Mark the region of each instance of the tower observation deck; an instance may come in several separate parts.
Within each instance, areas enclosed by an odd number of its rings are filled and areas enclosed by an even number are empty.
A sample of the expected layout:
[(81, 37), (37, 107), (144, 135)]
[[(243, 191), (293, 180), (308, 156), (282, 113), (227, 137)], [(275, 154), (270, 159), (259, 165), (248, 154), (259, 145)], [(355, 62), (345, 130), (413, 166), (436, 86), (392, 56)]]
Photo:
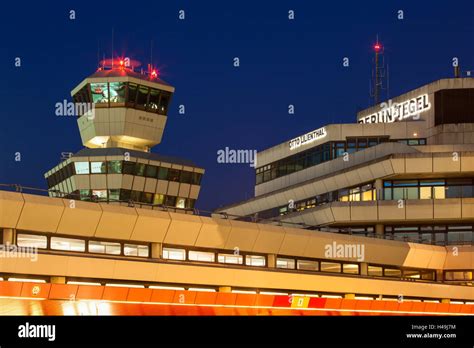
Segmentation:
[(147, 70), (137, 70), (141, 63), (125, 58), (103, 60), (96, 72), (86, 78), (73, 89), (71, 93), (75, 106), (78, 126), (83, 144), (86, 148), (71, 156), (45, 174), (51, 196), (69, 197), (82, 200), (106, 201), (110, 203), (128, 204), (132, 202), (151, 207), (162, 206), (185, 209), (192, 209), (198, 196), (203, 169), (186, 160), (163, 156), (151, 152), (151, 148), (161, 142), (166, 124), (169, 106), (175, 88), (158, 77), (158, 72), (149, 65)]

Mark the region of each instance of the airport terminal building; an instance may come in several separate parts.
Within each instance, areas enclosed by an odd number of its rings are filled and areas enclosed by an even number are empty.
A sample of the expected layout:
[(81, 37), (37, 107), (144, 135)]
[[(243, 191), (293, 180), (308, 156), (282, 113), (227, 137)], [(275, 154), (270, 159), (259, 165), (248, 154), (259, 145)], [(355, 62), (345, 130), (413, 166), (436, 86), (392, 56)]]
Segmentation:
[(330, 124), (257, 153), (255, 197), (217, 210), (239, 219), (255, 219), (263, 223), (280, 224), (291, 223), (302, 228), (331, 231), (440, 245), (473, 243), (474, 206), (474, 78), (451, 78), (436, 81), (401, 95), (385, 103), (360, 111), (354, 124)]
[(193, 209), (204, 170), (187, 160), (170, 158), (149, 151), (161, 141), (173, 87), (156, 77), (143, 75), (117, 64), (110, 71), (99, 70), (79, 84), (71, 93), (75, 101), (97, 103), (94, 118), (86, 113), (79, 115), (78, 125), (85, 148), (63, 161), (45, 174), (49, 189), (46, 195), (28, 192), (17, 185), (11, 187), (0, 186), (0, 315), (457, 315), (474, 315), (473, 271), (474, 267), (473, 227), (474, 221), (474, 79), (461, 78), (440, 80), (400, 96), (383, 109), (377, 106), (360, 112), (356, 123), (327, 125), (257, 154), (255, 198), (219, 210), (207, 217)]

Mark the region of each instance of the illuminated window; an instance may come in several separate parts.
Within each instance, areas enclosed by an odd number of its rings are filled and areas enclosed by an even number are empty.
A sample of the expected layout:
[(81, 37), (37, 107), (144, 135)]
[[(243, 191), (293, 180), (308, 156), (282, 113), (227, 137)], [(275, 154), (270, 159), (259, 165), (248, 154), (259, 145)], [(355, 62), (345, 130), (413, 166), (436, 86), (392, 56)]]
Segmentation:
[(143, 192), (141, 193), (140, 202), (151, 204), (153, 203), (154, 195), (153, 193)]
[(92, 190), (92, 197), (99, 200), (107, 200), (107, 190)]
[(352, 201), (360, 201), (361, 199), (360, 193), (360, 189), (361, 188), (358, 187), (350, 189), (349, 196), (349, 200)]
[(24, 234), (20, 233), (22, 234), (17, 234), (17, 245), (21, 247), (26, 247), (47, 248), (47, 237), (45, 236), (41, 236), (28, 234)]
[(124, 103), (125, 101), (125, 88), (126, 84), (123, 82), (111, 82), (109, 83), (110, 93), (110, 102), (113, 103)]
[(340, 263), (326, 262), (320, 262), (320, 270), (324, 272), (330, 272), (337, 273), (341, 273), (341, 265)]
[(218, 254), (218, 262), (220, 263), (239, 264), (243, 264), (243, 257), (242, 255), (226, 254)]
[(368, 275), (371, 276), (375, 276), (382, 277), (383, 275), (383, 271), (382, 267), (377, 266), (373, 266), (369, 265), (368, 268)]
[(122, 173), (122, 161), (116, 160), (114, 161), (108, 161), (107, 164), (107, 168), (108, 174), (118, 174)]
[(186, 204), (186, 200), (187, 199), (178, 197), (176, 201), (176, 206), (177, 208), (181, 208), (184, 209)]
[(98, 104), (108, 104), (109, 100), (109, 93), (107, 83), (92, 83), (90, 84), (91, 88), (92, 98), (93, 103)]
[(108, 200), (111, 201), (119, 201), (120, 199), (120, 189), (111, 189), (109, 190), (108, 191)]
[(115, 255), (120, 255), (121, 253), (121, 247), (120, 243), (101, 241), (89, 241), (88, 248), (89, 248), (89, 252), (94, 253), (110, 254)]
[(384, 276), (389, 277), (394, 277), (401, 278), (401, 270), (397, 269), (384, 268)]
[(75, 170), (76, 174), (88, 174), (90, 173), (89, 168), (89, 162), (74, 162)]
[(246, 265), (251, 266), (264, 267), (266, 264), (266, 260), (264, 256), (252, 255), (247, 255), (245, 259), (245, 261)]
[(162, 194), (156, 194), (155, 193), (154, 198), (153, 204), (158, 205), (159, 205), (163, 204), (164, 198), (165, 196)]
[(295, 260), (293, 259), (281, 258), (277, 258), (276, 262), (276, 266), (277, 268), (290, 269), (294, 269), (295, 267)]
[(188, 256), (189, 260), (195, 261), (210, 262), (215, 262), (215, 255), (213, 252), (193, 251), (189, 251), (189, 252)]
[(300, 270), (304, 270), (317, 271), (318, 269), (318, 262), (316, 261), (302, 260), (298, 260), (297, 263), (297, 268)]
[(349, 201), (349, 199), (348, 190), (346, 189), (341, 189), (341, 191), (340, 189), (338, 193), (339, 195), (339, 201), (341, 201), (345, 202)]
[(343, 264), (343, 273), (350, 274), (359, 274), (359, 265), (357, 264)]
[(143, 163), (136, 163), (135, 166), (134, 170), (133, 175), (140, 176), (144, 176), (145, 170), (145, 164)]
[(163, 257), (164, 259), (179, 260), (186, 260), (186, 253), (185, 249), (167, 248), (163, 248)]
[(437, 187), (433, 187), (434, 195), (434, 199), (444, 199), (446, 198), (445, 193), (445, 187), (443, 186), (439, 186)]
[(148, 246), (144, 245), (125, 244), (124, 247), (124, 255), (129, 256), (148, 257), (149, 255), (149, 250)]
[(413, 279), (420, 279), (421, 277), (420, 272), (415, 270), (404, 270), (403, 272), (403, 276), (404, 278)]
[(106, 162), (91, 162), (91, 174), (99, 174), (106, 173)]
[(83, 252), (85, 251), (85, 242), (84, 240), (68, 238), (52, 237), (51, 240), (51, 249), (60, 250), (74, 251)]
[(432, 188), (431, 186), (425, 187), (421, 186), (423, 187), (420, 187), (420, 199), (432, 199)]

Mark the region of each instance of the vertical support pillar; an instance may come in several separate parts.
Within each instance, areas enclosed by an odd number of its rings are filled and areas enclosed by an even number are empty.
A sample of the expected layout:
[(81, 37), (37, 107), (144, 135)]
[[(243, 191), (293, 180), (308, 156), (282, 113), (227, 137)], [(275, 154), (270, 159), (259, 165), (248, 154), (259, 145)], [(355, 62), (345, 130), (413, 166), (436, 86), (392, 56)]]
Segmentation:
[(276, 268), (276, 258), (277, 258), (275, 254), (268, 254), (267, 257), (268, 267), (271, 268)]
[(151, 246), (151, 257), (154, 258), (161, 259), (163, 255), (163, 252), (162, 243), (152, 243)]

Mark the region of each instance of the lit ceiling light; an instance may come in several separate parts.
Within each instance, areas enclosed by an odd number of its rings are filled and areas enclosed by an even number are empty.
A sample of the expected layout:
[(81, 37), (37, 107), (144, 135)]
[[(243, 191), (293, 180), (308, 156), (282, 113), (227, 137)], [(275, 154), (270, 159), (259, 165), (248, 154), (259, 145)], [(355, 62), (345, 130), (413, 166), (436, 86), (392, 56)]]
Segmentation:
[(414, 134), (413, 132), (413, 136), (417, 137), (418, 135), (419, 134), (415, 132)]

